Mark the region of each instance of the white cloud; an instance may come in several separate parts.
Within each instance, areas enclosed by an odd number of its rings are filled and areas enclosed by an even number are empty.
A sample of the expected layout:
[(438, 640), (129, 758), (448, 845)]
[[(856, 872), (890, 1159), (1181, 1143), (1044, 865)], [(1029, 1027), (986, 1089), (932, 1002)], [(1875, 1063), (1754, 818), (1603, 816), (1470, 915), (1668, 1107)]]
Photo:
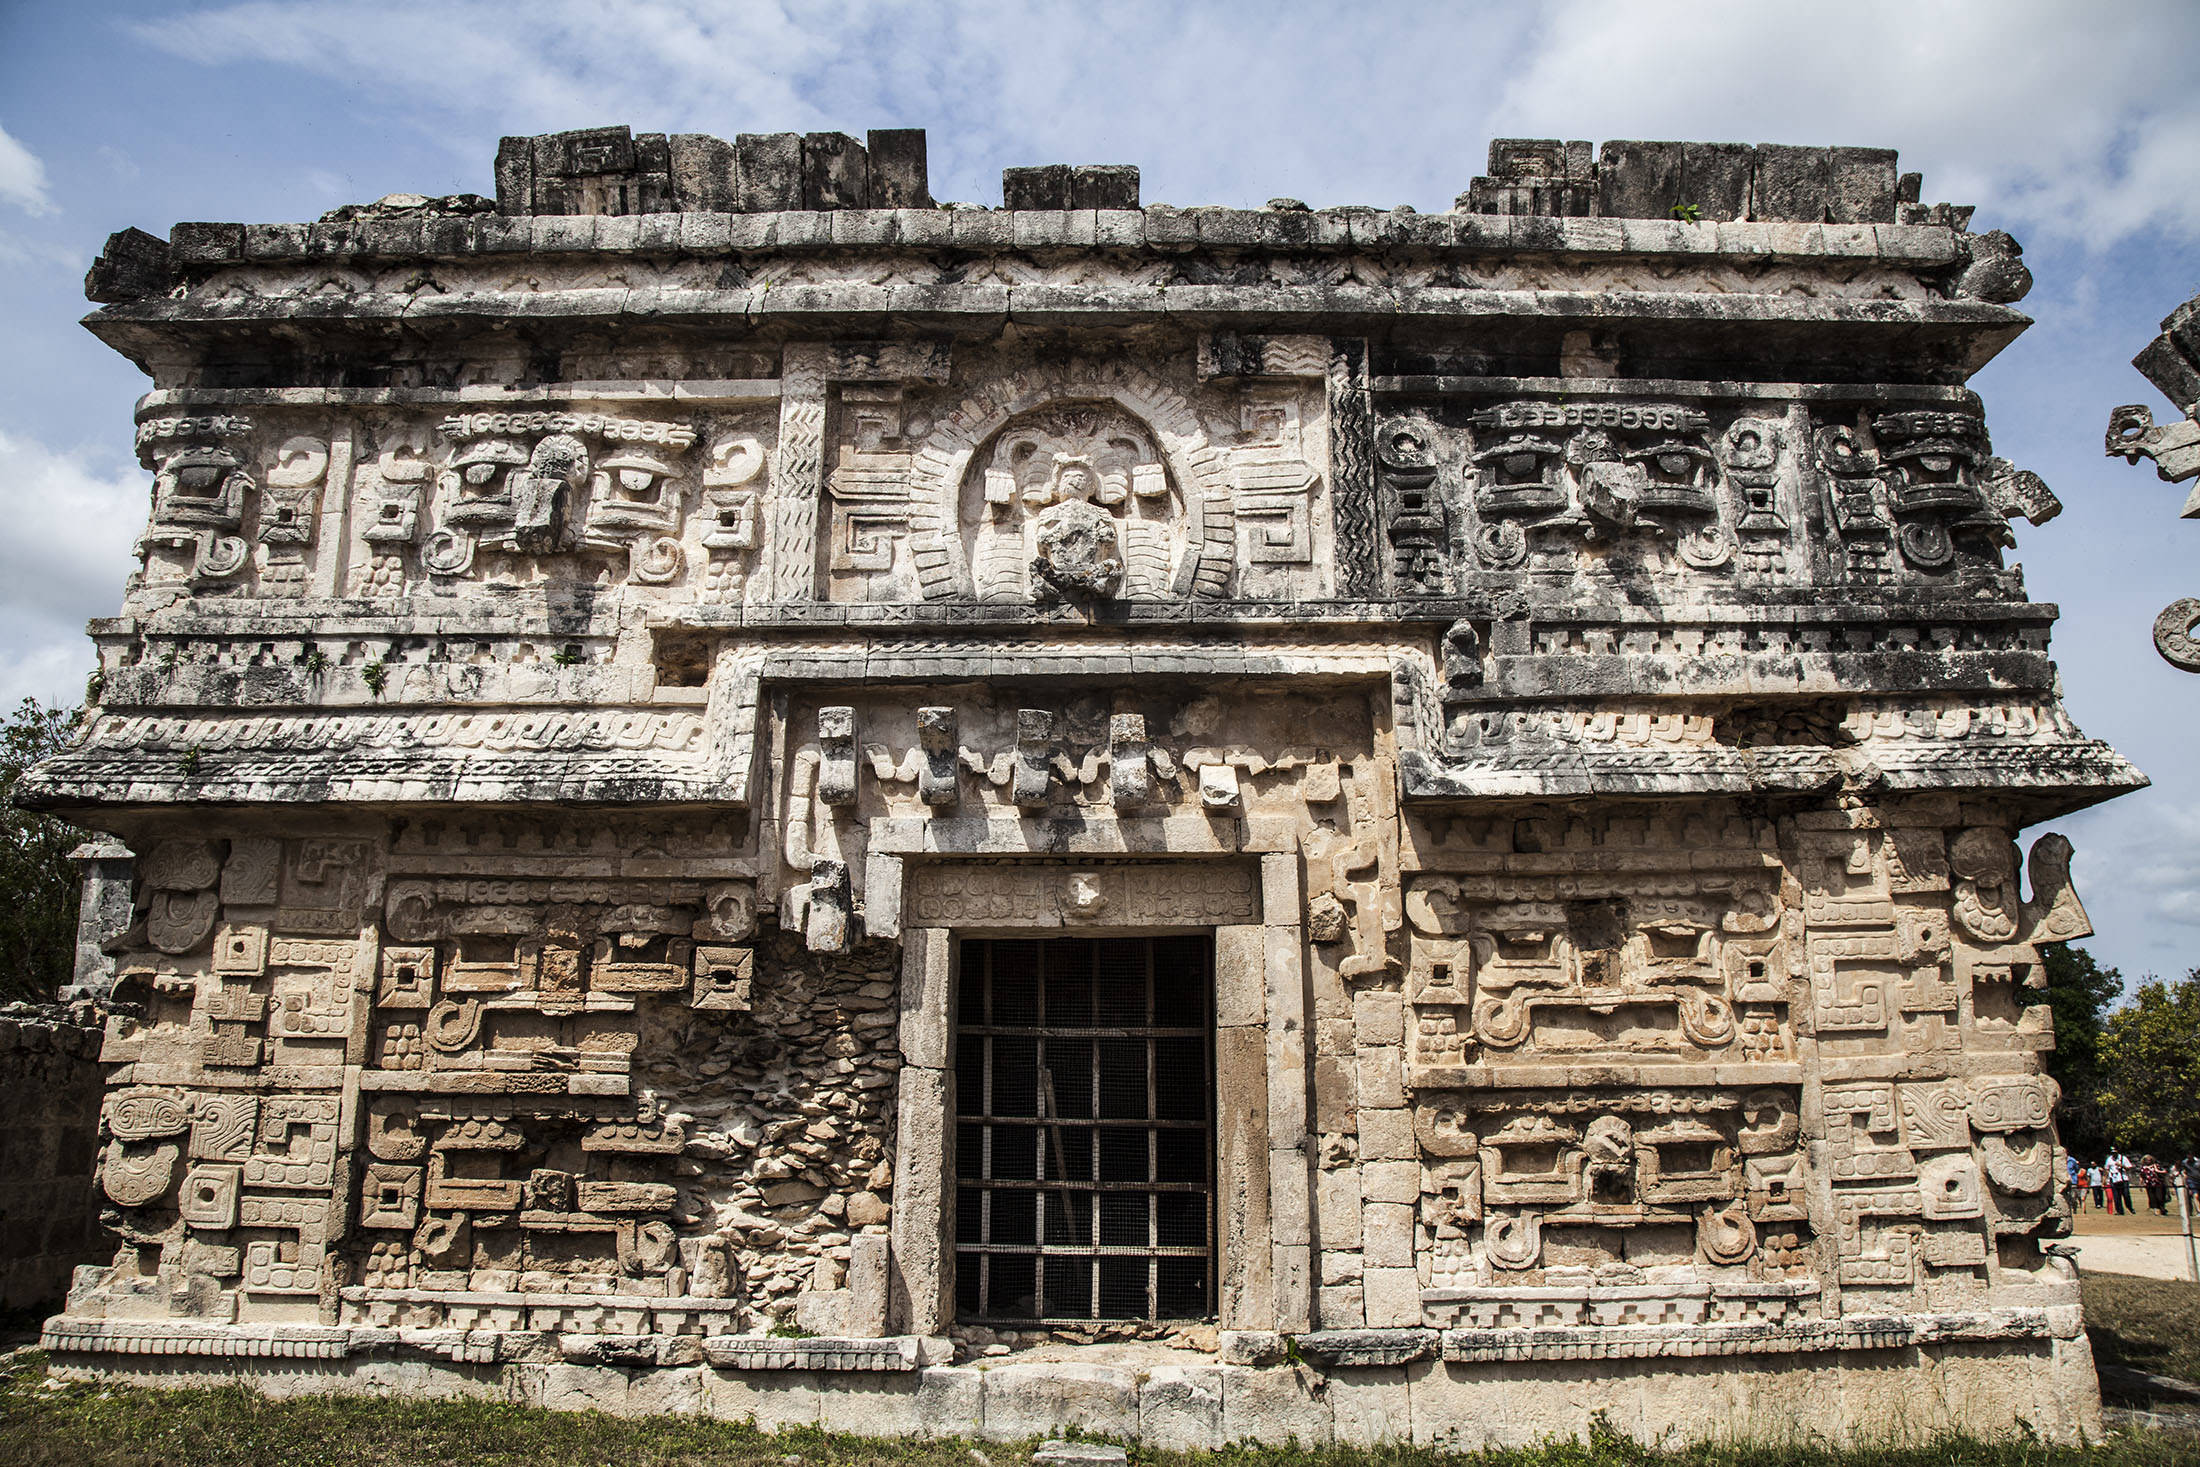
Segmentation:
[[(0, 719), (11, 715), (25, 697), (46, 705), (73, 706), (83, 700), (88, 677), (97, 663), (93, 644), (81, 635), (71, 638), (46, 638), (18, 648), (0, 648)], [(0, 616), (0, 626), (6, 625), (6, 618)]]
[(1526, 134), (1852, 144), (1902, 148), (1905, 169), (1924, 171), (1926, 198), (1978, 204), (2037, 233), (2109, 242), (2150, 227), (2200, 234), (2200, 89), (2191, 85), (2189, 59), (2200, 46), (2200, 9), (2172, 0), (2099, 7), (2044, 0), (1949, 0), (1923, 7), (1906, 0), (1865, 0), (1767, 5), (1754, 0), (1559, 0), (1544, 11), (1530, 57), (1499, 98), (1499, 121)]
[(4, 130), (0, 128), (0, 202), (11, 204), (34, 217), (57, 211), (47, 192), (45, 169), (40, 159)]
[[(644, 130), (799, 131), (909, 125), (929, 128), (935, 194), (991, 202), (1004, 163), (1131, 162), (1145, 169), (1148, 196), (1182, 203), (1251, 202), (1290, 192), (1320, 203), (1356, 200), (1444, 207), (1481, 166), (1484, 110), (1525, 22), (1501, 12), (1430, 13), (1407, 24), (1372, 18), (1339, 28), (1332, 6), (1286, 2), (1257, 8), (1122, 0), (1115, 4), (846, 0), (810, 5), (637, 0), (612, 8), (587, 0), (540, 0), (518, 26), (507, 7), (474, 0), (394, 0), (371, 8), (317, 0), (249, 0), (146, 21), (134, 33), (170, 54), (211, 65), (254, 59), (348, 81), (368, 71), (405, 116), (442, 134), (484, 176), (486, 136), (625, 122)], [(398, 50), (409, 58), (401, 69), (383, 65)]]
[(58, 451), (23, 436), (0, 432), (0, 485), (9, 513), (8, 533), (0, 538), (0, 710), (12, 709), (22, 697), (73, 704), (79, 700), (95, 659), (83, 629), (86, 621), (118, 612), (125, 579), (132, 568), (131, 546), (147, 515), (148, 477), (133, 466), (100, 467), (80, 455)]
[(88, 262), (81, 250), (71, 245), (27, 238), (6, 229), (0, 229), (0, 265), (56, 270), (72, 275), (80, 275)]
[(95, 151), (95, 156), (103, 162), (116, 181), (124, 183), (135, 182), (141, 175), (140, 168), (127, 152), (111, 144), (102, 144)]
[(2115, 853), (2116, 880), (2128, 885), (2154, 919), (2200, 928), (2200, 811), (2159, 800), (2148, 803), (2142, 817), (2130, 820), (2123, 844)]
[(56, 451), (25, 437), (0, 432), (0, 486), (4, 486), (9, 515), (8, 533), (0, 539), (0, 612), (80, 622), (91, 617), (114, 614), (130, 565), (130, 548), (147, 515), (149, 478), (133, 466), (104, 471), (77, 455)]
[[(249, 0), (141, 23), (136, 34), (177, 56), (211, 65), (252, 58), (346, 79), (371, 71), (380, 86), (443, 113), (499, 116), (522, 128), (585, 126), (646, 111), (658, 119), (735, 106), (780, 128), (817, 128), (827, 124), (788, 79), (805, 75), (881, 7), (864, 0), (816, 7), (799, 24), (773, 4), (707, 5), (679, 0), (631, 0), (614, 8), (584, 0), (545, 0), (516, 22), (510, 8), (473, 0), (401, 0), (368, 8), (332, 0)], [(394, 45), (402, 48), (407, 64), (393, 69), (384, 64)]]
[(1286, 0), (1264, 6), (1125, 0), (1103, 7), (1058, 0), (836, 0), (799, 6), (788, 0), (538, 0), (517, 24), (509, 7), (480, 0), (244, 0), (144, 21), (135, 33), (171, 54), (211, 65), (254, 59), (348, 82), (363, 75), (485, 173), (484, 135), (628, 122), (647, 130), (808, 130), (927, 124), (942, 195), (992, 199), (992, 169), (1018, 162), (1136, 162), (1147, 170), (1147, 196), (1182, 202), (1256, 202), (1272, 194), (1441, 208), (1479, 171), (1489, 135), (1689, 138), (1898, 146), (1925, 175), (1929, 197), (1976, 203), (2034, 233), (2112, 241), (2152, 226), (2200, 235), (2200, 93), (2186, 74), (2200, 43), (2200, 9), (2178, 0), (2142, 0), (2107, 11), (2057, 0), (1847, 0), (1768, 5), (1759, 0), (1554, 0), (1543, 7), (1365, 8), (1340, 26), (1333, 4)]

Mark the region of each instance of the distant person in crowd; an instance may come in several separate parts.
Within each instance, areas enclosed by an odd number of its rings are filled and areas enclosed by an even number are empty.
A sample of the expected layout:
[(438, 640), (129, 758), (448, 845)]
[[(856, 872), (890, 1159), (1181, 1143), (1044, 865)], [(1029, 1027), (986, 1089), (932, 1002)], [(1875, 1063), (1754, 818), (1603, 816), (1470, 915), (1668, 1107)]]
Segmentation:
[(2096, 1162), (2087, 1169), (2087, 1174), (2093, 1209), (2098, 1211), (2103, 1209), (2106, 1191), (2106, 1174), (2102, 1165)]
[(2136, 1170), (2139, 1182), (2146, 1194), (2148, 1209), (2157, 1214), (2167, 1214), (2167, 1171), (2151, 1153), (2140, 1157)]
[(2128, 1216), (2133, 1210), (2130, 1186), (2132, 1163), (2128, 1157), (2119, 1150), (2111, 1153), (2106, 1160), (2106, 1167), (2112, 1199), (2112, 1212), (2118, 1211)]
[(2066, 1205), (2074, 1212), (2080, 1208), (2084, 1187), (2084, 1172), (2080, 1160), (2073, 1155), (2066, 1154), (2066, 1177), (2064, 1187)]

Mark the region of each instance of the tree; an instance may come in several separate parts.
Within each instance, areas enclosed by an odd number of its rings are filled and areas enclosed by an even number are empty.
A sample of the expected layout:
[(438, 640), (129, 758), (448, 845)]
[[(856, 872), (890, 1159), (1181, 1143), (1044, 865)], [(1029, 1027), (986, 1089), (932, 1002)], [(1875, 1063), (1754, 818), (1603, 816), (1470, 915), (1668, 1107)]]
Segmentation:
[(2104, 1080), (2100, 1048), (2109, 1010), (2122, 995), (2123, 982), (2119, 969), (2100, 967), (2091, 952), (2062, 943), (2041, 948), (2057, 1046), (2045, 1066), (2063, 1090), (2058, 1122), (2062, 1142), (2073, 1155), (2099, 1156), (2108, 1146), (2099, 1094)]
[(14, 795), (21, 776), (31, 765), (62, 748), (79, 727), (82, 710), (42, 706), (26, 697), (0, 734), (0, 1000), (48, 1001), (73, 975), (80, 878), (67, 854), (89, 837), (86, 832), (52, 816), (16, 808)]
[(2105, 1079), (2099, 1098), (2110, 1138), (2129, 1151), (2182, 1156), (2200, 1150), (2200, 967), (2173, 984), (2151, 978), (2142, 982), (2131, 1002), (2110, 1017), (2099, 1048)]

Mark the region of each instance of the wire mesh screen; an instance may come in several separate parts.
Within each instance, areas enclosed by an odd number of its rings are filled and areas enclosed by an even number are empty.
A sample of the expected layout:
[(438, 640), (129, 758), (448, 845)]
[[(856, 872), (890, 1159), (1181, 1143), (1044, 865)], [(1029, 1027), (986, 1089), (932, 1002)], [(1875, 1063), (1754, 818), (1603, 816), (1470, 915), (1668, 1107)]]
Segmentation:
[(957, 1286), (959, 1316), (970, 1321), (1031, 1322), (1198, 1318), (1213, 1312), (1214, 1194), (1211, 940), (1203, 937), (962, 941), (959, 954)]

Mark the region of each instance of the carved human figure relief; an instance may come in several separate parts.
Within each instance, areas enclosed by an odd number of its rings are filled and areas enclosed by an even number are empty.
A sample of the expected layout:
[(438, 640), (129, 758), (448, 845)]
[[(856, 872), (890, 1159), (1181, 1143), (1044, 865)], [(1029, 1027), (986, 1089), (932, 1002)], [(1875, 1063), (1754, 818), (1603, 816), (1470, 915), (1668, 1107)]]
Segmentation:
[(973, 580), (979, 599), (1015, 601), (1154, 599), (1168, 595), (1183, 553), (1184, 505), (1147, 427), (1111, 404), (1073, 403), (1038, 409), (1011, 422), (973, 462), (965, 492), (965, 522), (971, 526)]

